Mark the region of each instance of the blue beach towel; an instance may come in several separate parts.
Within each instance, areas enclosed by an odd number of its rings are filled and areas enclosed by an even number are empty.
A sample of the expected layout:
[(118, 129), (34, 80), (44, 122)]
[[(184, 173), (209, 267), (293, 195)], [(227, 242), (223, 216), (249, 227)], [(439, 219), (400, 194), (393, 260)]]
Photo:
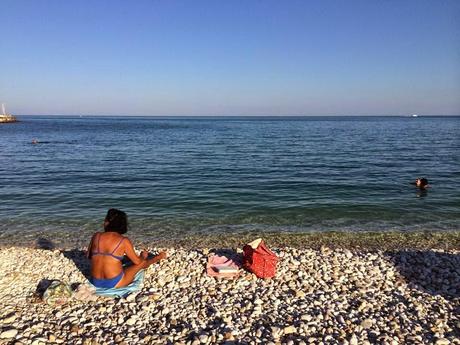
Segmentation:
[(94, 287), (96, 295), (110, 297), (125, 297), (131, 293), (138, 291), (142, 288), (144, 279), (144, 274), (145, 276), (144, 270), (140, 270), (136, 275), (132, 283), (125, 287), (117, 288), (102, 288), (96, 287), (90, 283), (88, 284), (93, 287)]

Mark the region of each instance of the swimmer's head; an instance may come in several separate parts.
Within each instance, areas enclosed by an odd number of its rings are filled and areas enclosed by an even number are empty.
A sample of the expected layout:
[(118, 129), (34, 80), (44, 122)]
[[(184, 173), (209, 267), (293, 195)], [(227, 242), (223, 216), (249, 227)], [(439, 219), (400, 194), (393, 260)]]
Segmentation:
[(418, 188), (423, 189), (425, 189), (428, 184), (428, 180), (425, 178), (417, 178), (415, 182), (415, 184)]

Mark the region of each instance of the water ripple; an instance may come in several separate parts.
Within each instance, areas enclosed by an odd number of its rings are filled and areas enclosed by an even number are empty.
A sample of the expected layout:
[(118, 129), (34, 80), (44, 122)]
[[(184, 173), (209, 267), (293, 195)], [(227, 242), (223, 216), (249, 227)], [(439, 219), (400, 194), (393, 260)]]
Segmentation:
[[(399, 117), (228, 118), (119, 118), (23, 117), (18, 124), (0, 127), (0, 231), (4, 233), (38, 230), (98, 228), (107, 208), (118, 207), (128, 212), (133, 231), (152, 236), (177, 236), (184, 233), (270, 231), (452, 230), (460, 227), (459, 205), (460, 163), (459, 117), (420, 117), (416, 119)], [(433, 187), (425, 194), (416, 191), (408, 183), (418, 176), (428, 176)], [(39, 145), (30, 144), (34, 138), (39, 140)]]

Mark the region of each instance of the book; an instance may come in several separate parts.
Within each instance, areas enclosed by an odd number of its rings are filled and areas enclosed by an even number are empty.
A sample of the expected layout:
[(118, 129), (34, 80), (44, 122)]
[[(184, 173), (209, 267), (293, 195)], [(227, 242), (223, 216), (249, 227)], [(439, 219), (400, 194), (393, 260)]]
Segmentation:
[(219, 273), (236, 273), (240, 270), (238, 268), (227, 266), (221, 265), (218, 265), (213, 267), (213, 269)]

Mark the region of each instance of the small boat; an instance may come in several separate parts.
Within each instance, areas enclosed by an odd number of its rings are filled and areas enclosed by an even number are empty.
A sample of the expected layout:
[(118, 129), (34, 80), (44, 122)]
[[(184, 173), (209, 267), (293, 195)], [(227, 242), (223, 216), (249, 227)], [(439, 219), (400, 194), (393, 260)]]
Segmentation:
[(16, 117), (10, 114), (6, 113), (5, 106), (2, 102), (2, 115), (0, 115), (0, 123), (6, 123), (17, 122), (17, 121)]
[(417, 114), (413, 114), (410, 116), (414, 117), (418, 117), (418, 115)]

